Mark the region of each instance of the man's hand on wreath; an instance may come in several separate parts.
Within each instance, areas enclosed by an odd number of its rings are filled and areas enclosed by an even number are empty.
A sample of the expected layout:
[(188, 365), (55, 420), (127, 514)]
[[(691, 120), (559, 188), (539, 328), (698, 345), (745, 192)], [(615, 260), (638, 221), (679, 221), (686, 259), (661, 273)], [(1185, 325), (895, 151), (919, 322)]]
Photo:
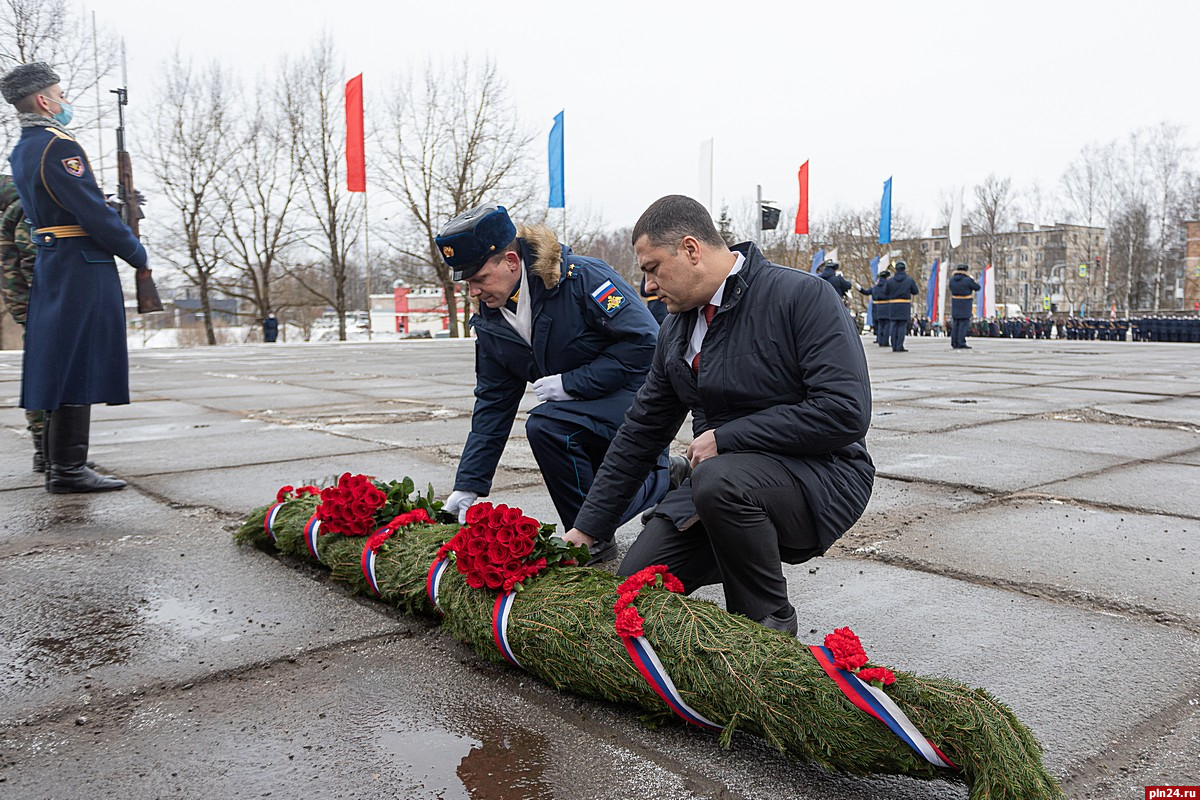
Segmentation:
[(584, 533), (577, 528), (573, 528), (561, 537), (565, 540), (572, 544), (591, 548), (596, 540), (592, 537)]
[(718, 454), (714, 430), (709, 430), (694, 439), (687, 449), (686, 455), (693, 469), (701, 462)]

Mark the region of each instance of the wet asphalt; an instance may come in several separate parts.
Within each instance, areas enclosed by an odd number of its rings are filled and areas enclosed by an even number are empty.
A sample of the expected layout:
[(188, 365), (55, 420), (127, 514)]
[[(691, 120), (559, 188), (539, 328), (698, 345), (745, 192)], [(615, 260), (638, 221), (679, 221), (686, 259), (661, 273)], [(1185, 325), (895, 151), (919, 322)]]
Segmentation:
[[(255, 345), (131, 352), (132, 405), (95, 408), (91, 456), (101, 469), (130, 481), (126, 491), (103, 495), (49, 496), (29, 467), (31, 449), (18, 407), (20, 352), (0, 354), (0, 798), (471, 798), (847, 798), (963, 798), (962, 787), (897, 778), (848, 778), (788, 761), (746, 734), (723, 752), (711, 735), (679, 725), (645, 728), (634, 708), (581, 700), (477, 657), (426, 620), (405, 617), (369, 599), (351, 597), (317, 569), (233, 545), (230, 535), (248, 511), (271, 500), (281, 484), (323, 480), (347, 471), (428, 482), (448, 494), (473, 405), (473, 345), (468, 341)], [(804, 641), (816, 642), (831, 628), (851, 625), (880, 663), (983, 685), (1010, 705), (1041, 739), (1049, 766), (1072, 798), (1142, 797), (1145, 785), (1200, 784), (1200, 349), (1183, 344), (976, 340), (971, 352), (952, 352), (946, 339), (910, 338), (908, 354), (867, 346), (875, 405), (868, 445), (879, 471), (872, 502), (858, 524), (823, 558), (787, 569)], [(492, 495), (547, 521), (555, 516), (518, 421)], [(617, 534), (624, 550), (638, 534), (632, 522)]]

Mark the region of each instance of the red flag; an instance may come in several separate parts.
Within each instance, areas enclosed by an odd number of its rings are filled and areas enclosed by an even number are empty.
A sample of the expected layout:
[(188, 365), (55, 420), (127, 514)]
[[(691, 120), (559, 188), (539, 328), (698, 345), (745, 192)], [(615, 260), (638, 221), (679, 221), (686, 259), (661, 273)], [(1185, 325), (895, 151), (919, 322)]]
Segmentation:
[(351, 192), (366, 192), (365, 154), (362, 73), (347, 82), (345, 93), (346, 131), (347, 189)]
[(809, 200), (808, 182), (809, 172), (809, 163), (807, 160), (800, 168), (798, 173), (799, 187), (799, 203), (795, 223), (795, 234), (808, 234)]

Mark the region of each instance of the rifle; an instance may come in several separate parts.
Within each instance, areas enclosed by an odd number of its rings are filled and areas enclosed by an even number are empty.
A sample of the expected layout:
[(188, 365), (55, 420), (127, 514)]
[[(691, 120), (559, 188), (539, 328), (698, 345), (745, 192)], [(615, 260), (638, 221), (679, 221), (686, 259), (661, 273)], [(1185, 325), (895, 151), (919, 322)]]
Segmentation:
[[(110, 91), (118, 96), (117, 157), (119, 214), (134, 236), (140, 239), (140, 219), (145, 215), (141, 212), (140, 195), (134, 190), (131, 156), (126, 148), (124, 107), (128, 104), (127, 79), (125, 72), (124, 51), (122, 51), (122, 75), (124, 86)], [(135, 271), (135, 285), (138, 313), (150, 313), (164, 310), (150, 269), (144, 268)]]

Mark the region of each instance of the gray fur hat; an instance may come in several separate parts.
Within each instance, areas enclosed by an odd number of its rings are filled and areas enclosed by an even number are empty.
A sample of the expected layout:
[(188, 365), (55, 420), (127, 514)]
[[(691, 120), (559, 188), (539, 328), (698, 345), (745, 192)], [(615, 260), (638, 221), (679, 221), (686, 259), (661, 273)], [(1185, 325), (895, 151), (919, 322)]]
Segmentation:
[(7, 103), (14, 104), (25, 97), (60, 82), (60, 76), (45, 62), (34, 62), (19, 65), (0, 78), (0, 92)]

